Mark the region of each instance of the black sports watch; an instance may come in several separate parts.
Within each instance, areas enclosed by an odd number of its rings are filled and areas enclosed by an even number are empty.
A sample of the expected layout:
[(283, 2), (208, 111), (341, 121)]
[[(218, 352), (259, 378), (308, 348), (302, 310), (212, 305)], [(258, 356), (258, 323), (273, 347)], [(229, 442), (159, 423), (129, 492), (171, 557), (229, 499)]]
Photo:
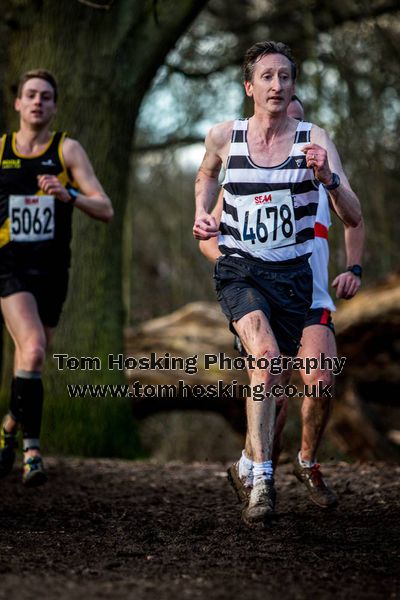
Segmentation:
[(329, 191), (329, 190), (333, 190), (339, 187), (341, 182), (340, 183), (340, 178), (336, 173), (332, 173), (332, 180), (330, 184), (323, 184), (324, 188)]
[(353, 274), (361, 279), (363, 270), (361, 266), (362, 265), (354, 264), (356, 265), (349, 266), (347, 267), (347, 271), (352, 272)]

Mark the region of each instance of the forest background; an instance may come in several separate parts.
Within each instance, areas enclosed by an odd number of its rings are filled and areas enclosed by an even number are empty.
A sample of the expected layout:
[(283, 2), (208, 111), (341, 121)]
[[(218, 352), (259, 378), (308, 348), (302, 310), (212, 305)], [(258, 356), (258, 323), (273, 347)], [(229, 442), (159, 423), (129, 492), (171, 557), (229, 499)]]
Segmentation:
[[(270, 1), (186, 0), (58, 0), (0, 0), (0, 129), (10, 131), (18, 125), (12, 102), (19, 74), (28, 68), (45, 67), (54, 72), (60, 84), (59, 110), (55, 127), (67, 131), (82, 143), (114, 205), (117, 216), (108, 228), (85, 218), (78, 210), (74, 216), (73, 261), (69, 296), (52, 351), (77, 356), (105, 356), (123, 351), (123, 330), (197, 300), (215, 301), (210, 266), (200, 254), (192, 236), (194, 175), (202, 155), (202, 142), (209, 127), (216, 122), (250, 114), (242, 86), (241, 63), (245, 50), (257, 40), (273, 39), (290, 44), (300, 68), (296, 91), (304, 103), (306, 118), (326, 128), (336, 142), (347, 174), (362, 203), (367, 232), (363, 286), (370, 286), (399, 268), (400, 208), (398, 202), (398, 142), (400, 130), (400, 14), (398, 2), (389, 0), (344, 0), (339, 3), (307, 0)], [(128, 401), (112, 399), (97, 401), (67, 399), (66, 383), (118, 383), (123, 375), (117, 371), (59, 373), (49, 359), (46, 374), (47, 397), (43, 436), (48, 451), (88, 455), (136, 457), (142, 452)], [(331, 235), (331, 275), (346, 268), (342, 227), (337, 221)], [(2, 406), (7, 400), (11, 362), (11, 340), (4, 336), (2, 370)]]

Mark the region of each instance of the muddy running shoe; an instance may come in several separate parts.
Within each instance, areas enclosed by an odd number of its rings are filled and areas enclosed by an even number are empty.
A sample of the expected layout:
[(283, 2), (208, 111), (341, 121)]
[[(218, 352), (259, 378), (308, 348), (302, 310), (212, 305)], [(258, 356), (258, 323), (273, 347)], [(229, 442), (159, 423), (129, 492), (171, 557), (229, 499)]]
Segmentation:
[(262, 527), (275, 515), (275, 506), (276, 494), (274, 486), (274, 479), (270, 480), (261, 480), (256, 482), (251, 491), (248, 504), (242, 509), (242, 520), (250, 527)]
[(246, 477), (239, 477), (239, 463), (235, 463), (227, 469), (228, 480), (236, 494), (240, 502), (248, 503), (252, 487), (251, 483), (247, 479)]
[(308, 491), (310, 499), (317, 505), (322, 508), (328, 508), (337, 504), (337, 497), (333, 490), (328, 487), (322, 476), (320, 469), (320, 465), (316, 463), (311, 467), (304, 467), (299, 463), (298, 456), (294, 465), (294, 474), (300, 482), (303, 482)]
[(24, 460), (22, 483), (27, 487), (36, 487), (44, 484), (47, 480), (46, 474), (44, 470), (42, 458), (39, 456), (32, 456)]
[(8, 475), (11, 471), (13, 467), (15, 461), (17, 444), (16, 435), (16, 431), (10, 433), (5, 431), (4, 426), (4, 420), (3, 423), (0, 427), (0, 477), (4, 477)]

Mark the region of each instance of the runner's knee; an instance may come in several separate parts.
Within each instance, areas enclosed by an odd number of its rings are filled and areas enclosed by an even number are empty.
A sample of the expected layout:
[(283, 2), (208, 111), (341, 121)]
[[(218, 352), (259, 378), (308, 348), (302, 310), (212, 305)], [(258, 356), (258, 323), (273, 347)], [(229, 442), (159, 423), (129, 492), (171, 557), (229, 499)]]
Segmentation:
[(264, 344), (259, 344), (255, 347), (255, 351), (253, 355), (256, 360), (262, 359), (266, 359), (269, 363), (281, 354), (278, 347), (275, 345), (271, 345), (267, 348), (264, 341)]
[(41, 370), (44, 362), (45, 356), (45, 344), (38, 340), (30, 341), (23, 346), (18, 353), (20, 358), (21, 363), (20, 367), (26, 370), (32, 371), (36, 371)]
[(332, 386), (334, 383), (334, 377), (332, 371), (326, 370), (319, 371), (315, 371), (309, 374), (302, 374), (303, 381), (305, 385), (311, 386), (315, 385), (316, 386)]

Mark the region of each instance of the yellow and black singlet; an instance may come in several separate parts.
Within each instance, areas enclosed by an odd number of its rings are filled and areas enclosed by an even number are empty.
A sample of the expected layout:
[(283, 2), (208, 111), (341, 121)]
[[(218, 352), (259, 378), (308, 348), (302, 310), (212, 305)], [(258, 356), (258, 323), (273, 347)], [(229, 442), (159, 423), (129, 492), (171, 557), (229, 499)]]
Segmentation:
[(52, 195), (48, 195), (38, 187), (37, 176), (46, 174), (56, 176), (65, 187), (72, 185), (62, 156), (62, 146), (66, 133), (54, 132), (47, 146), (39, 155), (25, 156), (16, 151), (15, 134), (2, 136), (2, 152), (0, 158), (0, 275), (5, 276), (16, 271), (34, 272), (50, 272), (69, 267), (72, 212), (72, 205), (59, 200)]

